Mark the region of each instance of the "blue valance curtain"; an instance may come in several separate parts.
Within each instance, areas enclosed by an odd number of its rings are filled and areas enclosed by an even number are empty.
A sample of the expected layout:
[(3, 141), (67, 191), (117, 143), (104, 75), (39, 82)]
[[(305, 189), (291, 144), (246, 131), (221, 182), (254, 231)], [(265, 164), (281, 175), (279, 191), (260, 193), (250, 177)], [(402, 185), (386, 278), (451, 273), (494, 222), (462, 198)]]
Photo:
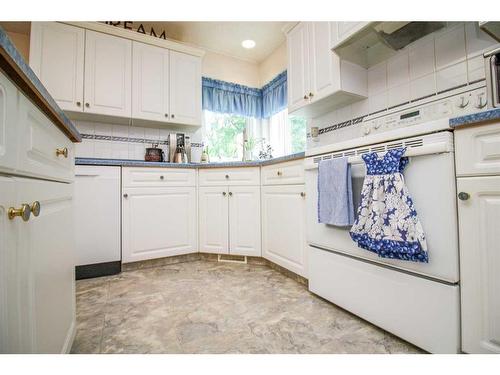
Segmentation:
[(231, 83), (204, 77), (202, 79), (202, 109), (214, 112), (236, 114), (250, 117), (261, 118), (262, 114), (262, 93), (260, 89), (248, 87), (247, 86)]
[(262, 115), (263, 118), (268, 118), (277, 113), (281, 111), (287, 107), (287, 71), (285, 70), (268, 83), (262, 87), (263, 112)]
[(202, 78), (202, 109), (214, 112), (236, 114), (249, 117), (260, 118), (267, 118), (287, 107), (287, 76), (285, 70), (267, 84), (261, 89), (246, 86), (222, 81), (205, 77)]

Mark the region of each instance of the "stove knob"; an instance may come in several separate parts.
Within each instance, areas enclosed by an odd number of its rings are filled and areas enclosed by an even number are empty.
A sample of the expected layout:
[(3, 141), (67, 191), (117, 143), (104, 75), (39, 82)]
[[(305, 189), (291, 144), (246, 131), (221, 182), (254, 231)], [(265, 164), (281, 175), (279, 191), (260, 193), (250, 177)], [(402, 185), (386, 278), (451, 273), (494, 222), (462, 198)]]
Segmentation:
[(475, 106), (477, 109), (481, 109), (485, 107), (487, 103), (487, 102), (484, 96), (484, 93), (480, 94), (476, 95)]

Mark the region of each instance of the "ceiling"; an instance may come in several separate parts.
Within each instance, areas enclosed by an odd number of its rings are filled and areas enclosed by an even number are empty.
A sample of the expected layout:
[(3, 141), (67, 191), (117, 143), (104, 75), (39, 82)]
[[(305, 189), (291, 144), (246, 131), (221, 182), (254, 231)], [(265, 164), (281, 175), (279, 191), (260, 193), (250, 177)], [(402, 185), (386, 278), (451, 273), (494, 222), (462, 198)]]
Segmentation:
[[(227, 55), (252, 62), (259, 63), (267, 57), (278, 47), (285, 41), (285, 36), (282, 30), (289, 22), (148, 22), (134, 21), (133, 26), (136, 29), (142, 22), (147, 34), (152, 26), (158, 35), (165, 29), (167, 38), (176, 40), (195, 45), (211, 51)], [(241, 42), (247, 39), (251, 39), (256, 42), (256, 46), (252, 49), (246, 49), (241, 46)]]

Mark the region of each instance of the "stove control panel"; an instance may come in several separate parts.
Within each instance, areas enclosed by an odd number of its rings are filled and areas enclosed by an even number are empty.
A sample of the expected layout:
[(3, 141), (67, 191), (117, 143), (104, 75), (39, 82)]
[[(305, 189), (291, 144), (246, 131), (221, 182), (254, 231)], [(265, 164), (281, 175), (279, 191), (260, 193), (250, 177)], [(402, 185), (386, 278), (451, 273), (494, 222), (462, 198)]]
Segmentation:
[[(377, 118), (369, 118), (361, 124), (361, 135), (366, 136), (392, 130), (398, 129), (439, 119), (455, 117), (480, 111), (486, 109), (487, 101), (486, 88), (482, 87), (471, 91), (469, 91), (430, 103)], [(359, 136), (359, 129), (356, 135)]]

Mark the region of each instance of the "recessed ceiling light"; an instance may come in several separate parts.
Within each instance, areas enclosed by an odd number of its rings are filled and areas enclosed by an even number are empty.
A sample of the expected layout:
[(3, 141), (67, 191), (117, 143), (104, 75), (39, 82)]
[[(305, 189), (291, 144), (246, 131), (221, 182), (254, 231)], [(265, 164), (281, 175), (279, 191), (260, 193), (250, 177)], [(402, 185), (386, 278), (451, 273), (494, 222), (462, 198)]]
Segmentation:
[(245, 48), (250, 49), (255, 47), (256, 43), (254, 40), (245, 40), (240, 44)]

